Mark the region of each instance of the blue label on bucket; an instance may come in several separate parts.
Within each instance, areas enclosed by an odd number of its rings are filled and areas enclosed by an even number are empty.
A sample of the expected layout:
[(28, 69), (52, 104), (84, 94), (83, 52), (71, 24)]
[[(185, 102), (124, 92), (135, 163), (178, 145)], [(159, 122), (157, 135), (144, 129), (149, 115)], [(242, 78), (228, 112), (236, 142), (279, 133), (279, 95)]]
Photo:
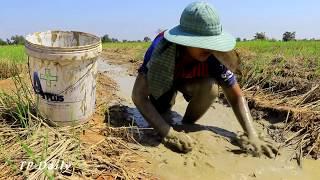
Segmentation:
[(37, 72), (34, 72), (33, 77), (34, 83), (33, 81), (33, 86), (35, 93), (41, 96), (43, 100), (44, 99), (49, 101), (58, 102), (63, 102), (64, 100), (64, 96), (52, 93), (46, 92), (43, 91), (39, 77)]

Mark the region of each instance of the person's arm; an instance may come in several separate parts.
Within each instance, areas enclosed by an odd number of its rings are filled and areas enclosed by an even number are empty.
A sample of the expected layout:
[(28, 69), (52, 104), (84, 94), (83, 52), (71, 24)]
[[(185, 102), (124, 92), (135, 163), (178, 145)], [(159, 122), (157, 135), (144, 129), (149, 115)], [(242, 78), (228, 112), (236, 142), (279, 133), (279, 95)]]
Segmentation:
[[(278, 153), (276, 149), (270, 144), (265, 142), (261, 139), (260, 138), (255, 130), (252, 118), (248, 104), (244, 96), (238, 83), (236, 83), (229, 87), (227, 86), (222, 86), (224, 93), (236, 116), (238, 120), (245, 132), (248, 138), (248, 139), (244, 141), (242, 145), (243, 147), (253, 151), (256, 155), (260, 155), (263, 153), (270, 157), (274, 157), (275, 156), (273, 155)], [(252, 148), (248, 146), (253, 146), (253, 150)]]
[(192, 139), (184, 133), (175, 131), (161, 116), (151, 102), (148, 97), (149, 95), (146, 75), (139, 73), (136, 79), (133, 90), (132, 95), (132, 99), (134, 103), (140, 112), (144, 117), (152, 126), (155, 130), (159, 132), (162, 137), (164, 137), (162, 142), (166, 146), (176, 151), (186, 153), (192, 150)]
[(170, 126), (160, 115), (152, 104), (148, 97), (149, 95), (147, 83), (146, 75), (139, 73), (136, 79), (133, 89), (132, 95), (132, 99), (137, 108), (144, 117), (152, 126), (154, 128), (159, 132), (162, 137), (166, 137), (171, 127)]
[(236, 83), (230, 87), (222, 86), (224, 93), (236, 116), (243, 129), (247, 134), (248, 137), (258, 137), (258, 136), (254, 128), (253, 123), (252, 117), (246, 100), (242, 93), (241, 89), (238, 84), (239, 83)]

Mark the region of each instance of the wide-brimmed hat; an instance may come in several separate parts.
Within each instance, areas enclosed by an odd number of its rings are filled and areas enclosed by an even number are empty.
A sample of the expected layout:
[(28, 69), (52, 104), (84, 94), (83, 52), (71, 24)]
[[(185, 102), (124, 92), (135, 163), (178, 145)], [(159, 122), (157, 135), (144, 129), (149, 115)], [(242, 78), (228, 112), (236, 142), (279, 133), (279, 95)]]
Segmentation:
[(194, 47), (213, 50), (225, 52), (230, 51), (235, 47), (236, 42), (234, 37), (228, 33), (224, 32), (221, 24), (220, 19), (215, 9), (209, 4), (205, 2), (193, 2), (186, 7), (183, 12), (181, 16), (179, 25), (169, 30), (165, 31), (164, 36), (168, 41), (185, 46)]

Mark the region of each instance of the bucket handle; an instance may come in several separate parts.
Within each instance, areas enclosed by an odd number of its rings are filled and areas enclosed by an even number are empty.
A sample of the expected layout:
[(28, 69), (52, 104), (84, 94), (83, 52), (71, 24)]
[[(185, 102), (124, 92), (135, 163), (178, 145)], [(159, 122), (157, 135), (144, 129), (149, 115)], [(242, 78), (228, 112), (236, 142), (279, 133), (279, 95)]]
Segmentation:
[[(93, 68), (94, 67), (94, 63), (96, 62), (92, 61), (93, 62), (88, 65), (92, 65), (91, 66), (84, 75), (79, 78), (76, 82), (68, 87), (64, 90), (61, 92), (57, 94), (60, 95), (63, 93), (76, 86), (77, 83), (82, 82), (80, 81), (84, 79), (84, 77), (86, 77)], [(32, 81), (32, 79), (30, 69), (30, 63), (29, 56), (27, 56), (28, 58), (27, 57), (28, 61), (28, 70), (31, 83), (34, 90), (35, 90), (34, 85)]]
[(76, 84), (77, 84), (86, 77), (93, 68), (94, 66), (95, 61), (91, 61), (93, 62), (88, 65), (92, 65), (91, 66), (84, 75), (79, 78), (76, 82), (68, 87), (64, 90), (61, 92), (57, 94), (61, 95), (63, 93), (64, 93), (70, 89), (76, 86)]

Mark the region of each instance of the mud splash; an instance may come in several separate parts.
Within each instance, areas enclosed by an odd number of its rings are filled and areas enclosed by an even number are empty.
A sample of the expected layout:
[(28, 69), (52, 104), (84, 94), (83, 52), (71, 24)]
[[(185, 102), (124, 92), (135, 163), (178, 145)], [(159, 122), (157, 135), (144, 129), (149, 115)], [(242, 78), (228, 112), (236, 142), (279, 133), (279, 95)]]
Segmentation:
[[(163, 146), (156, 137), (151, 135), (144, 138), (141, 143), (144, 146), (136, 148), (152, 163), (150, 165), (146, 165), (146, 169), (157, 176), (161, 179), (242, 179), (309, 179), (320, 179), (320, 172), (317, 171), (320, 167), (320, 161), (304, 159), (302, 163), (304, 168), (300, 168), (295, 161), (289, 161), (291, 154), (290, 149), (285, 149), (281, 150), (281, 154), (274, 159), (268, 159), (264, 157), (258, 158), (249, 156), (241, 151), (238, 146), (232, 144), (235, 136), (243, 131), (242, 130), (231, 109), (221, 104), (214, 103), (209, 111), (194, 125), (182, 126), (179, 122), (186, 108), (187, 105), (180, 93), (176, 100), (176, 105), (172, 108), (175, 112), (174, 119), (175, 128), (185, 131), (191, 137), (195, 140), (193, 151), (187, 154), (179, 154), (172, 151)], [(114, 79), (118, 83), (119, 87), (118, 95), (124, 100), (121, 103), (128, 107), (127, 111), (138, 126), (143, 127), (149, 126), (131, 102), (131, 91), (134, 83), (135, 77), (129, 76), (125, 68), (109, 64), (105, 61), (99, 59), (99, 71), (106, 73)], [(255, 122), (256, 129), (265, 133), (261, 126)]]

